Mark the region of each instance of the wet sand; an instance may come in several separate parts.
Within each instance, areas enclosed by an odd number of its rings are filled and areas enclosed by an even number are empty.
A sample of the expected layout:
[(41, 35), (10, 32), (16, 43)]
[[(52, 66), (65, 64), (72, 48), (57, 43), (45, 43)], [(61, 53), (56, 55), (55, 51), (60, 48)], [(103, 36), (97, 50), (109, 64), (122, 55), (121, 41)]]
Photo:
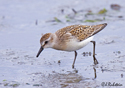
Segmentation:
[[(124, 33), (125, 23), (124, 19), (125, 5), (123, 0), (116, 1), (110, 0), (97, 0), (97, 2), (94, 0), (85, 0), (71, 1), (73, 0), (65, 1), (67, 0), (60, 1), (56, 0), (50, 1), (38, 0), (37, 2), (34, 0), (21, 1), (19, 0), (13, 0), (9, 1), (5, 0), (1, 0), (0, 3), (0, 63), (0, 88), (10, 88), (14, 87), (19, 88), (75, 88), (106, 88), (124, 88), (125, 86), (125, 53), (125, 37)], [(96, 42), (96, 58), (100, 64), (94, 65), (93, 60), (93, 55), (83, 54), (84, 53), (92, 53), (93, 47), (92, 43), (90, 43), (85, 47), (77, 51), (78, 53), (74, 69), (72, 69), (72, 65), (74, 57), (74, 52), (59, 51), (52, 49), (45, 49), (37, 59), (36, 56), (40, 46), (39, 41), (41, 34), (44, 34), (48, 32), (54, 32), (63, 27), (74, 24), (93, 25), (100, 24), (103, 23), (108, 23), (107, 27), (96, 35), (95, 35), (94, 39)], [(121, 8), (119, 10), (111, 8), (111, 4), (118, 4)], [(100, 14), (99, 13), (100, 10), (107, 11)]]

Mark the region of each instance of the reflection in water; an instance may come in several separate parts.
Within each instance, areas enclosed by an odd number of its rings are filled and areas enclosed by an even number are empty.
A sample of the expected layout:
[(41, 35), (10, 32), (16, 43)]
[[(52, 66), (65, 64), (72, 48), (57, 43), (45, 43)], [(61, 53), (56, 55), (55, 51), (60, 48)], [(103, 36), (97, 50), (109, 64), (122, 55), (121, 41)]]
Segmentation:
[[(96, 79), (97, 78), (96, 69), (93, 65), (94, 75), (93, 79)], [(74, 69), (74, 72), (77, 73), (78, 73), (78, 71), (75, 67)]]
[[(96, 71), (96, 67), (95, 66), (91, 66), (91, 68), (94, 70), (90, 70), (92, 74), (90, 74), (89, 78), (88, 76), (80, 75), (79, 70), (75, 68), (71, 71), (63, 72), (65, 73), (59, 73), (54, 71), (53, 73), (47, 73), (49, 74), (44, 73), (40, 72), (42, 73), (36, 73), (38, 74), (34, 73), (32, 74), (33, 76), (32, 75), (33, 79), (32, 77), (33, 81), (33, 85), (42, 85), (43, 88), (78, 88), (91, 87), (95, 87), (95, 88), (99, 86), (101, 84), (99, 83), (95, 80), (97, 77)], [(89, 73), (86, 74), (89, 75)], [(84, 72), (83, 74), (85, 74)], [(92, 76), (94, 77), (91, 77)]]
[[(95, 87), (95, 88), (99, 86), (100, 85), (95, 79), (97, 78), (96, 71), (95, 67), (92, 67), (93, 69), (91, 73), (95, 74), (94, 75), (94, 77), (90, 77), (89, 79), (88, 75), (86, 78), (84, 75), (81, 75), (77, 72), (80, 72), (76, 69), (72, 70), (74, 71), (69, 71), (65, 73), (61, 73), (55, 72), (48, 74), (44, 73), (46, 74), (42, 73), (34, 73), (29, 75), (33, 75), (32, 78), (33, 76), (32, 80), (33, 79), (32, 81), (33, 85), (42, 85), (43, 88), (78, 88), (91, 87)], [(85, 74), (84, 72), (83, 74)]]
[(96, 73), (96, 69), (97, 68), (93, 67), (94, 73), (94, 79), (98, 78), (97, 77)]
[[(57, 88), (66, 88), (64, 87), (68, 88), (73, 87), (74, 88), (89, 87), (96, 87), (97, 86), (97, 82), (96, 81), (91, 78), (86, 78), (76, 73), (75, 72), (75, 71), (71, 72), (67, 73), (69, 74), (63, 73), (59, 73), (49, 74), (48, 76), (44, 76), (42, 77), (41, 82), (43, 87), (48, 87), (46, 88), (51, 87), (53, 88), (55, 86)], [(94, 72), (95, 76), (94, 79), (96, 78), (96, 70), (94, 67)]]
[[(95, 56), (96, 55), (93, 55), (94, 65), (96, 65), (98, 64), (98, 62)], [(93, 66), (94, 74), (94, 78), (92, 79), (96, 79), (97, 77), (96, 73), (96, 69), (95, 66)], [(74, 72), (77, 73), (78, 73), (78, 70), (76, 68), (72, 67), (73, 70), (74, 68)]]
[[(38, 83), (36, 84), (42, 85), (43, 88), (78, 88), (91, 87), (93, 88), (94, 87), (96, 88), (97, 87), (101, 84), (99, 83), (95, 80), (97, 78), (96, 69), (96, 65), (92, 65), (94, 66), (90, 66), (91, 70), (90, 69), (90, 73), (88, 71), (87, 74), (89, 76), (85, 76), (86, 74), (87, 73), (83, 73), (83, 75), (80, 75), (80, 70), (79, 70), (76, 68), (75, 67), (72, 71), (68, 71), (63, 73), (59, 73), (54, 71), (51, 73), (51, 72), (47, 74), (45, 72), (45, 74), (41, 72), (40, 74), (33, 74), (35, 75), (33, 79), (34, 79), (36, 80), (32, 82), (34, 83)], [(93, 74), (90, 74), (91, 72)]]

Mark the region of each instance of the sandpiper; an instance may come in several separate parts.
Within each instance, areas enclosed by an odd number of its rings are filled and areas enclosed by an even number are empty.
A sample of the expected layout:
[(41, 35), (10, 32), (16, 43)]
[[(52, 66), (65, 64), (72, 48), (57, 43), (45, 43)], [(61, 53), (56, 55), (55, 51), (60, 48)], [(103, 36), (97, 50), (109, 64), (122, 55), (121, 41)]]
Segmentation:
[[(103, 23), (105, 24), (93, 25), (90, 26), (86, 25), (74, 25), (68, 26), (56, 31), (55, 33), (47, 33), (42, 36), (40, 40), (41, 47), (40, 48), (36, 57), (38, 57), (45, 47), (46, 48), (52, 48), (57, 50), (68, 51), (73, 51), (75, 52), (75, 56), (72, 66), (74, 68), (75, 61), (77, 56), (77, 54), (76, 50), (78, 50), (82, 48), (88, 44), (90, 42), (94, 43), (93, 44), (93, 56), (96, 56), (95, 55), (95, 41), (92, 41), (95, 34), (102, 30), (102, 29), (106, 27), (107, 23)], [(98, 62), (96, 58), (94, 57), (94, 63), (94, 64), (98, 64)]]

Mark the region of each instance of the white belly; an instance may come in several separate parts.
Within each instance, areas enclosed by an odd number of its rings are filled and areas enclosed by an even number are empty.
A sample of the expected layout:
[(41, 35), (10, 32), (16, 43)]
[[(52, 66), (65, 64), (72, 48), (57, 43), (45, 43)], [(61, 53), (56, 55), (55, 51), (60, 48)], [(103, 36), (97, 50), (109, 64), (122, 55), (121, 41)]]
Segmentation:
[(79, 41), (76, 40), (78, 39), (72, 39), (69, 43), (68, 41), (67, 46), (65, 50), (66, 51), (74, 51), (82, 48), (87, 45), (91, 40), (92, 42), (93, 37), (94, 36), (90, 37), (84, 40), (79, 42)]

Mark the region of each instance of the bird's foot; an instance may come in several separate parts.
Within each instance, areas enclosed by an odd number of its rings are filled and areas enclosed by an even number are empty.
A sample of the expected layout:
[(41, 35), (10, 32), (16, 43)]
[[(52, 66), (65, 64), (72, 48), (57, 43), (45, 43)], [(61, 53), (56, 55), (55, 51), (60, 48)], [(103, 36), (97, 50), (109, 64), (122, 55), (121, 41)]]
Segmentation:
[(98, 62), (95, 56), (96, 55), (93, 55), (94, 63), (96, 66), (98, 63)]

